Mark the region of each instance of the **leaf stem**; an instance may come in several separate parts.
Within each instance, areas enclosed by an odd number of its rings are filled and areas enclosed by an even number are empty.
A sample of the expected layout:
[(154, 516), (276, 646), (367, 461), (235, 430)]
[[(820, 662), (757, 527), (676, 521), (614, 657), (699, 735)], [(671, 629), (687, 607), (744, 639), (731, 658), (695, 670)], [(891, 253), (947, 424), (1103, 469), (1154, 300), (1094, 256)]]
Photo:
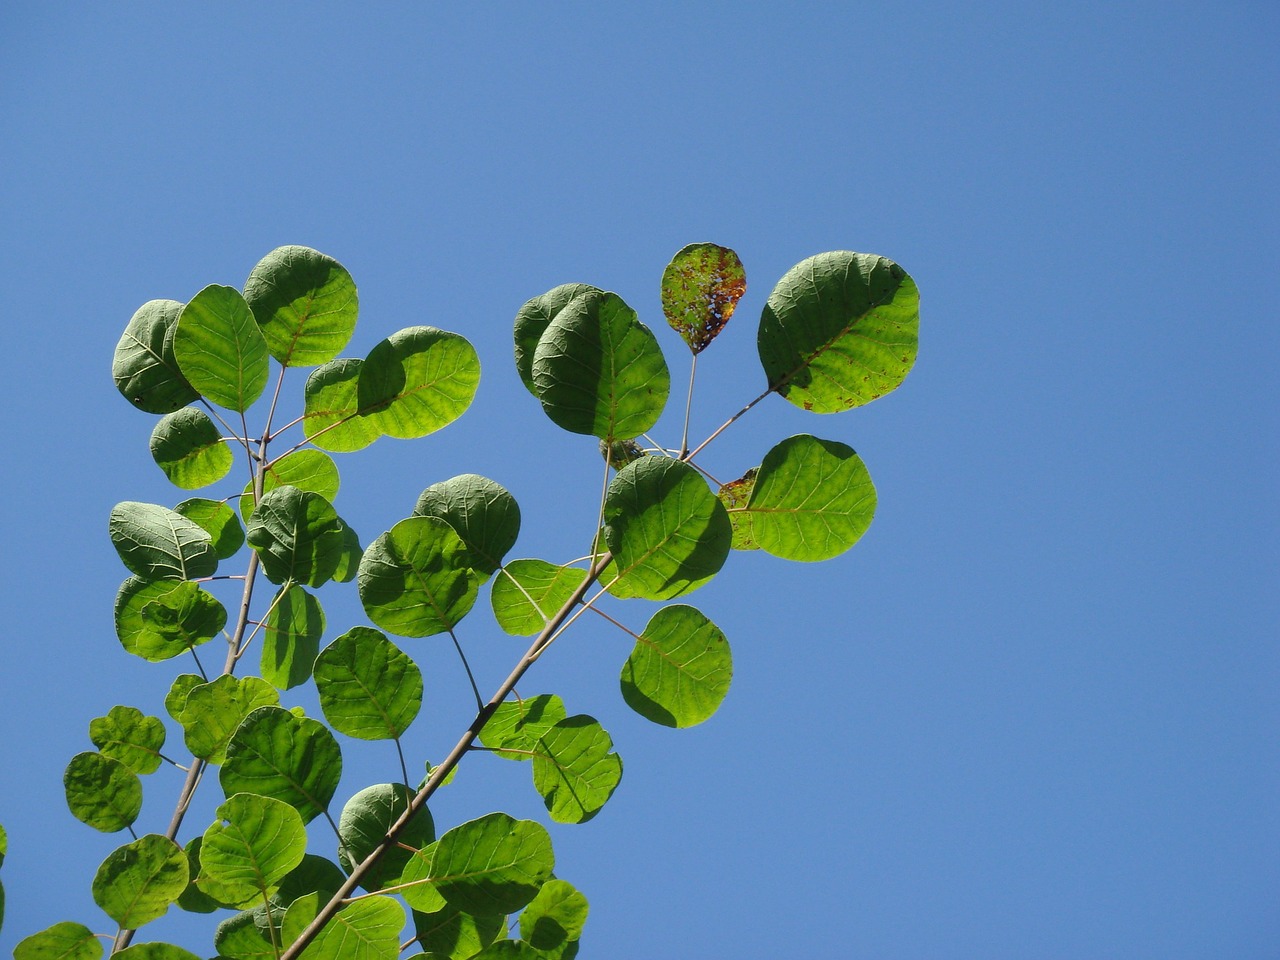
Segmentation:
[(726, 429), (766, 397), (775, 391), (772, 386), (747, 404), (719, 427), (697, 447), (691, 451), (678, 458), (685, 461), (690, 461), (695, 457), (708, 445), (714, 440)]
[(688, 451), (688, 437), (691, 409), (692, 405), (698, 354), (693, 352), (690, 372), (689, 383), (681, 445), (679, 459), (684, 459)]

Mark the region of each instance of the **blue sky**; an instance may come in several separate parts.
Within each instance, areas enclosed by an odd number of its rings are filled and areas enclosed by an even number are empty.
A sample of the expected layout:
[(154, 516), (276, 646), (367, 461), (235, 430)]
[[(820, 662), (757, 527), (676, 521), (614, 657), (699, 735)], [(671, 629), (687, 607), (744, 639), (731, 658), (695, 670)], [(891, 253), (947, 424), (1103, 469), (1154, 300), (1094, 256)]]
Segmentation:
[[(690, 598), (726, 631), (735, 652), (735, 684), (719, 715), (689, 732), (656, 728), (625, 708), (615, 680), (630, 643), (599, 621), (559, 641), (524, 689), (557, 693), (610, 730), (627, 767), (621, 788), (593, 822), (553, 829), (559, 868), (592, 902), (582, 956), (1194, 958), (1273, 956), (1280, 934), (1277, 420), (1277, 13), (1267, 4), (640, 4), (389, 4), (362, 11), (331, 4), (12, 6), (0, 15), (0, 229), (4, 252), (8, 427), (0, 820), (10, 835), (2, 948), (60, 919), (108, 927), (88, 895), (93, 868), (119, 841), (77, 823), (64, 808), (60, 775), (96, 717), (118, 702), (158, 713), (174, 667), (137, 662), (119, 650), (109, 617), (123, 571), (106, 537), (106, 514), (117, 500), (179, 501), (146, 452), (152, 419), (129, 408), (109, 381), (111, 352), (132, 311), (149, 298), (187, 299), (209, 282), (239, 285), (260, 256), (281, 243), (309, 244), (343, 261), (361, 288), (354, 356), (400, 327), (431, 323), (470, 338), (485, 368), (474, 409), (439, 435), (346, 457), (337, 508), (368, 541), (410, 512), (421, 488), (459, 472), (485, 473), (513, 490), (526, 519), (514, 556), (574, 557), (590, 532), (601, 469), (591, 442), (556, 430), (520, 385), (511, 360), (510, 321), (524, 300), (566, 281), (616, 290), (656, 329), (660, 271), (681, 245), (707, 239), (735, 248), (747, 267), (747, 297), (700, 367), (693, 433), (703, 436), (762, 388), (754, 328), (771, 285), (797, 260), (831, 248), (885, 254), (905, 266), (922, 289), (921, 358), (900, 391), (850, 414), (815, 418), (771, 397), (714, 444), (704, 464), (729, 480), (783, 437), (807, 431), (855, 446), (879, 486), (879, 515), (854, 551), (816, 566), (736, 554), (719, 579)], [(495, 809), (542, 817), (524, 768), (475, 755), (432, 809), (445, 827)], [(404, 643), (429, 677), (414, 747), (437, 760), (465, 726), (468, 689), (440, 637)], [(523, 648), (480, 614), (459, 632), (485, 687), (494, 688)], [(348, 742), (340, 799), (396, 773), (394, 754)], [(208, 919), (172, 916), (147, 931), (210, 956)], [(149, 788), (141, 826), (163, 832), (179, 779), (163, 771)], [(352, 588), (322, 594), (333, 635), (365, 620)], [(208, 825), (217, 785), (207, 784), (190, 830)], [(659, 329), (674, 370), (685, 362), (678, 339)], [(658, 432), (678, 441), (677, 403)]]

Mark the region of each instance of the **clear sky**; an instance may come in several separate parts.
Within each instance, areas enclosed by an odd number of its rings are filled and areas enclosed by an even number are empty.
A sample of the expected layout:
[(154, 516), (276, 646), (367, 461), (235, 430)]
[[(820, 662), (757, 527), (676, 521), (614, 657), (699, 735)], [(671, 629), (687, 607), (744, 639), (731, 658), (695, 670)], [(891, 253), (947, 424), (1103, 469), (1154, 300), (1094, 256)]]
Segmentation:
[[(123, 654), (111, 628), (112, 597), (125, 574), (106, 537), (107, 512), (119, 500), (181, 500), (147, 455), (152, 418), (129, 409), (109, 380), (111, 352), (133, 310), (150, 298), (188, 299), (208, 282), (239, 286), (260, 256), (281, 243), (309, 244), (343, 261), (361, 288), (353, 357), (403, 325), (433, 324), (469, 337), (485, 368), (474, 409), (426, 441), (383, 441), (345, 460), (337, 507), (367, 542), (410, 511), (422, 487), (460, 472), (487, 474), (518, 496), (526, 521), (513, 555), (568, 559), (589, 534), (601, 467), (591, 442), (554, 429), (519, 383), (511, 358), (510, 321), (524, 300), (568, 280), (615, 290), (657, 329), (661, 269), (682, 244), (709, 239), (736, 249), (749, 282), (740, 311), (700, 365), (693, 433), (704, 435), (762, 388), (754, 331), (767, 292), (792, 263), (832, 248), (884, 254), (905, 266), (923, 292), (920, 360), (900, 390), (856, 412), (818, 418), (770, 397), (708, 450), (707, 467), (735, 478), (781, 437), (808, 431), (856, 447), (879, 486), (879, 515), (854, 551), (816, 566), (736, 554), (716, 582), (690, 598), (726, 631), (735, 653), (735, 685), (715, 718), (688, 732), (655, 727), (624, 706), (615, 679), (631, 644), (600, 620), (570, 634), (540, 663), (524, 691), (557, 693), (608, 728), (627, 766), (619, 791), (593, 822), (553, 828), (559, 871), (591, 900), (583, 957), (1263, 958), (1280, 950), (1280, 691), (1276, 400), (1280, 13), (1270, 3), (796, 3), (774, 3), (184, 4), (8, 5), (0, 16), (0, 193), (8, 451), (5, 461), (0, 818), (9, 835), (2, 949), (60, 919), (109, 928), (88, 894), (93, 869), (121, 841), (77, 823), (63, 805), (62, 769), (88, 743), (87, 722), (119, 702), (156, 713), (175, 670)], [(442, 827), (497, 809), (543, 818), (525, 768), (474, 755), (432, 809)], [(412, 744), (437, 760), (466, 725), (467, 685), (444, 638), (404, 642), (427, 674), (427, 702)], [(525, 644), (500, 634), (480, 611), (459, 630), (484, 688), (495, 688)], [(348, 742), (339, 800), (397, 771), (391, 749)], [(208, 920), (174, 913), (145, 932), (211, 956)], [(155, 774), (139, 826), (163, 833), (180, 775)], [(365, 620), (352, 587), (323, 592), (332, 635)], [(665, 327), (657, 331), (683, 384), (684, 347)], [(208, 783), (190, 829), (207, 826), (217, 785)], [(677, 402), (658, 433), (678, 440)]]

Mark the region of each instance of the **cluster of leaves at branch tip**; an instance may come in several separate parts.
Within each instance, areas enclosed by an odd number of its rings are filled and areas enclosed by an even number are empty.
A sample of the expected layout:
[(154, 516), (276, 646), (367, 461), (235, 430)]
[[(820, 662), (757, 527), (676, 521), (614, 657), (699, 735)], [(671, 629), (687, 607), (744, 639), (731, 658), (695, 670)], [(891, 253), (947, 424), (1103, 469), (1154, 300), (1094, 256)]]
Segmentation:
[[(576, 955), (588, 909), (586, 898), (555, 871), (550, 835), (543, 825), (495, 811), (438, 833), (426, 800), (451, 780), (468, 749), (529, 765), (532, 784), (554, 823), (582, 823), (597, 816), (620, 785), (623, 765), (604, 726), (550, 694), (517, 696), (513, 687), (576, 613), (635, 597), (661, 604), (629, 638), (619, 677), (620, 700), (642, 717), (669, 728), (708, 721), (727, 696), (734, 666), (724, 631), (683, 598), (718, 574), (734, 548), (813, 562), (851, 548), (871, 523), (877, 497), (864, 463), (846, 443), (803, 435), (782, 439), (736, 481), (710, 486), (699, 446), (675, 448), (658, 447), (647, 435), (660, 425), (671, 390), (671, 371), (656, 335), (619, 295), (585, 283), (562, 284), (523, 304), (514, 322), (516, 373), (555, 426), (594, 438), (613, 475), (600, 504), (583, 510), (602, 521), (585, 560), (507, 559), (519, 537), (522, 513), (513, 495), (495, 480), (466, 472), (435, 483), (367, 546), (334, 507), (341, 485), (334, 455), (355, 452), (382, 438), (423, 438), (460, 418), (478, 390), (480, 362), (466, 338), (428, 326), (407, 327), (378, 342), (363, 358), (340, 357), (355, 333), (359, 296), (350, 274), (333, 257), (290, 245), (262, 258), (241, 288), (212, 283), (184, 302), (152, 299), (133, 314), (114, 353), (112, 379), (129, 404), (158, 418), (150, 437), (151, 458), (173, 486), (188, 492), (226, 481), (241, 457), (251, 478), (222, 493), (166, 505), (125, 501), (112, 508), (107, 531), (128, 574), (115, 598), (115, 631), (124, 651), (154, 664), (188, 656), (192, 671), (169, 676), (163, 717), (121, 704), (89, 723), (90, 749), (73, 756), (63, 779), (68, 808), (94, 830), (132, 835), (103, 861), (91, 883), (93, 899), (116, 928), (113, 952), (129, 960), (187, 960), (195, 955), (172, 944), (131, 942), (133, 931), (171, 910), (223, 914), (212, 945), (225, 958), (395, 958), (407, 919), (424, 957), (569, 959)], [(765, 389), (724, 426), (773, 392), (807, 411), (846, 411), (896, 388), (915, 360), (919, 296), (909, 275), (883, 257), (837, 251), (807, 259), (784, 274), (765, 303), (757, 335)], [(454, 725), (466, 733), (449, 759), (411, 786), (402, 740), (425, 711), (422, 669), (393, 639), (448, 634), (481, 703), (458, 632), (486, 587), (495, 624), (508, 635), (537, 637), (493, 701)], [(726, 328), (746, 291), (745, 269), (735, 251), (709, 242), (680, 249), (660, 277), (663, 316), (690, 350), (690, 402), (697, 359)], [(387, 782), (364, 786), (336, 809), (345, 742), (391, 740), (401, 761)], [(18, 960), (100, 957), (103, 943), (89, 926), (68, 920), (25, 938), (14, 951)], [(168, 834), (138, 833), (145, 781), (168, 763), (188, 772)], [(354, 624), (322, 647), (329, 627), (318, 589), (353, 581), (371, 626)], [(212, 767), (222, 794), (213, 823), (178, 840), (191, 794)], [(301, 411), (291, 420), (276, 410), (281, 383), (293, 368), (308, 368)], [(323, 720), (286, 704), (281, 694), (313, 682)], [(332, 857), (308, 852), (311, 824), (333, 826)], [(251, 651), (259, 660), (259, 675), (235, 675)], [(222, 665), (201, 659), (215, 638)]]

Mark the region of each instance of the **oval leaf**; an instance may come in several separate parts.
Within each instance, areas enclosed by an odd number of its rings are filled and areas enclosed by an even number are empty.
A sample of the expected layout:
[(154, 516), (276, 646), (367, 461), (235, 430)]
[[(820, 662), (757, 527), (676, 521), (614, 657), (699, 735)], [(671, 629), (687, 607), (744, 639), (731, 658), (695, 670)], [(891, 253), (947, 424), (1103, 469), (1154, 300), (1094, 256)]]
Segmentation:
[(16, 945), (13, 952), (13, 960), (100, 960), (104, 951), (102, 943), (90, 929), (81, 924), (72, 922), (60, 922), (40, 932), (25, 938)]
[(92, 719), (89, 729), (90, 739), (102, 754), (122, 762), (137, 774), (150, 774), (159, 768), (161, 761), (160, 751), (164, 744), (167, 735), (161, 718), (145, 715), (135, 707), (118, 705), (112, 707), (106, 716)]
[(110, 833), (126, 829), (138, 818), (142, 803), (142, 787), (137, 775), (124, 763), (99, 753), (83, 752), (73, 757), (65, 771), (63, 780), (67, 805), (74, 816), (82, 822), (100, 831)]
[(259, 555), (267, 578), (278, 585), (290, 581), (311, 586), (319, 586), (334, 576), (345, 554), (347, 539), (345, 526), (326, 498), (288, 485), (276, 487), (264, 495), (246, 526), (246, 540)]
[(561, 879), (553, 879), (546, 882), (535, 898), (520, 915), (519, 926), (521, 937), (536, 949), (546, 951), (561, 951), (567, 944), (577, 941), (581, 938), (588, 912), (588, 900), (571, 884)]
[(187, 690), (181, 711), (177, 718), (183, 727), (187, 746), (194, 755), (215, 764), (224, 763), (228, 741), (249, 714), (261, 706), (274, 706), (279, 703), (278, 694), (269, 684), (257, 677), (236, 678), (230, 675), (224, 675), (208, 683), (195, 684)]
[(376, 539), (364, 553), (357, 576), (358, 591), (365, 610), (374, 623), (393, 634), (411, 637), (427, 636), (452, 629), (474, 605), (481, 578), (472, 568), (470, 554), (462, 540), (448, 523), (434, 517), (414, 517), (399, 522), (389, 531)]
[(416, 936), (421, 947), (432, 956), (460, 960), (472, 957), (506, 932), (506, 918), (501, 916), (476, 917), (446, 905), (429, 911), (414, 910), (412, 919)]
[(668, 322), (682, 337), (696, 356), (715, 338), (731, 317), (746, 288), (745, 271), (735, 251), (712, 243), (697, 243), (685, 246), (675, 256), (664, 271), (661, 283), (661, 302)]
[(555, 867), (550, 837), (545, 828), (533, 821), (518, 821), (503, 813), (492, 813), (454, 828), (443, 835), (436, 846), (432, 862), (431, 880), (450, 906), (477, 916), (506, 915), (521, 909), (532, 900)]
[(174, 338), (174, 352), (180, 368), (188, 380), (204, 397), (228, 409), (243, 413), (262, 393), (268, 379), (269, 365), (266, 343), (250, 309), (239, 291), (227, 286), (209, 285), (182, 308)]
[(170, 413), (197, 399), (199, 394), (182, 373), (174, 354), (174, 336), (183, 304), (173, 300), (152, 300), (140, 307), (130, 320), (115, 350), (112, 368), (113, 379), (120, 393), (138, 409), (155, 414)]
[(299, 811), (304, 822), (309, 822), (326, 809), (341, 776), (342, 760), (338, 744), (322, 723), (274, 706), (265, 706), (252, 711), (237, 729), (227, 745), (226, 758), (219, 775), (221, 785), (228, 796), (241, 792), (254, 793), (284, 801)]
[[(302, 955), (305, 960), (394, 960), (399, 954), (399, 936), (405, 925), (406, 919), (403, 907), (395, 900), (386, 896), (369, 896), (350, 903), (340, 909), (306, 949)], [(310, 895), (294, 902), (286, 912), (283, 925), (284, 943), (292, 943), (315, 917), (319, 909), (318, 897)]]
[(244, 285), (244, 297), (259, 325), (271, 355), (285, 366), (313, 366), (331, 360), (339, 354), (351, 338), (357, 321), (358, 307), (357, 289), (348, 271), (332, 258), (304, 246), (282, 246), (272, 251), (255, 266)]
[(515, 357), (518, 374), (529, 392), (537, 396), (532, 370), (537, 344), (554, 318), (574, 297), (586, 292), (603, 293), (597, 287), (581, 283), (561, 284), (548, 292), (526, 302), (517, 313), (514, 324)]
[(123, 960), (201, 960), (200, 957), (176, 945), (160, 942), (148, 942), (135, 944), (123, 950), (113, 953), (113, 957)]
[(336, 452), (353, 452), (368, 446), (381, 435), (381, 430), (373, 420), (362, 416), (358, 388), (364, 361), (344, 358), (329, 362), (313, 371), (305, 384), (303, 430), (308, 440), (321, 449)]
[(131, 576), (123, 582), (115, 600), (114, 615), (117, 636), (126, 651), (154, 663), (167, 660), (209, 640), (223, 629), (227, 620), (226, 610), (218, 600), (191, 581), (149, 581)]
[(479, 734), (479, 739), (484, 746), (509, 759), (531, 760), (540, 738), (568, 715), (560, 696), (544, 694), (520, 700), (506, 701), (498, 705)]
[(658, 611), (645, 627), (621, 672), (622, 694), (628, 705), (647, 719), (670, 727), (689, 727), (705, 721), (716, 711), (728, 691), (732, 676), (732, 661), (729, 646), (723, 633), (697, 609), (686, 605), (673, 605)]
[(299, 685), (310, 679), (325, 627), (325, 617), (318, 600), (301, 587), (294, 585), (279, 592), (263, 622), (262, 632), (261, 677), (282, 691)]
[(552, 819), (562, 823), (583, 823), (595, 816), (615, 790), (622, 776), (622, 761), (613, 748), (611, 739), (598, 722), (589, 716), (577, 715), (561, 721), (540, 737), (534, 751), (532, 775), (535, 788), (541, 795)]
[(193, 498), (184, 501), (175, 506), (175, 511), (203, 528), (211, 537), (216, 557), (220, 560), (228, 559), (238, 551), (244, 543), (244, 531), (238, 518), (229, 505), (223, 502), (200, 498)]
[(558, 566), (539, 559), (513, 560), (504, 566), (495, 580), (490, 594), (491, 604), (498, 624), (506, 633), (518, 636), (532, 636), (542, 630), (551, 617), (565, 604), (587, 576), (586, 571), (568, 566)]
[(168, 838), (150, 833), (112, 852), (100, 866), (92, 883), (92, 894), (95, 902), (122, 928), (135, 928), (163, 916), (170, 905), (177, 900), (188, 884), (188, 860), (182, 848)]
[(669, 372), (659, 344), (650, 330), (638, 320), (635, 312), (616, 294), (590, 290), (573, 298), (552, 320), (537, 344), (532, 371), (536, 394), (551, 421), (572, 433), (589, 434), (608, 441), (633, 438), (650, 429), (659, 419), (669, 394)]
[(812, 256), (789, 270), (775, 287), (764, 308), (758, 335), (758, 352), (770, 386), (794, 405), (820, 413), (840, 412), (864, 404), (896, 388), (911, 369), (918, 349), (919, 297), (915, 283), (899, 265), (881, 256), (840, 251)]
[(218, 561), (210, 535), (197, 524), (174, 511), (158, 505), (128, 501), (117, 504), (110, 512), (109, 531), (112, 543), (125, 566), (144, 580), (189, 580), (212, 575), (216, 570)]
[[(339, 861), (349, 873), (381, 844), (392, 827), (408, 808), (412, 795), (404, 784), (375, 784), (358, 792), (344, 806), (339, 822)], [(428, 809), (424, 805), (409, 821), (397, 838), (397, 845), (392, 846), (363, 877), (360, 886), (371, 892), (398, 882), (402, 871), (413, 853), (404, 846), (420, 848), (435, 841), (434, 823)]]
[(399, 738), (416, 717), (421, 706), (423, 691), (422, 675), (416, 664), (381, 633), (371, 628), (356, 627), (334, 640), (316, 659), (314, 671), (320, 704), (326, 718), (335, 729), (351, 737), (369, 740)]
[[(333, 459), (321, 451), (304, 449), (291, 452), (268, 464), (264, 477), (263, 493), (285, 485), (320, 495), (332, 504), (340, 488), (340, 478), (337, 466)], [(245, 488), (239, 502), (240, 513), (247, 521), (254, 511), (252, 480)]]
[(433, 485), (425, 489), (418, 499), (414, 512), (414, 516), (432, 516), (446, 521), (458, 534), (470, 552), (473, 567), (487, 577), (501, 565), (502, 559), (516, 542), (520, 526), (520, 511), (514, 497), (495, 481), (473, 474), (465, 474)]
[(457, 419), (470, 405), (479, 382), (480, 364), (473, 346), (461, 336), (431, 327), (420, 326), (403, 329), (375, 346), (366, 359), (360, 373), (358, 395), (360, 413), (385, 435), (405, 439), (424, 437)]
[(241, 906), (265, 898), (286, 875), (301, 863), (306, 849), (306, 830), (299, 813), (287, 803), (265, 796), (240, 793), (231, 797), (216, 809), (217, 821), (204, 832), (201, 850), (201, 873), (197, 880), (198, 886), (215, 900)]
[(172, 483), (183, 489), (196, 489), (215, 482), (225, 477), (232, 467), (234, 459), (217, 426), (203, 411), (195, 407), (185, 407), (161, 418), (153, 430), (150, 440), (150, 452), (155, 461)]

